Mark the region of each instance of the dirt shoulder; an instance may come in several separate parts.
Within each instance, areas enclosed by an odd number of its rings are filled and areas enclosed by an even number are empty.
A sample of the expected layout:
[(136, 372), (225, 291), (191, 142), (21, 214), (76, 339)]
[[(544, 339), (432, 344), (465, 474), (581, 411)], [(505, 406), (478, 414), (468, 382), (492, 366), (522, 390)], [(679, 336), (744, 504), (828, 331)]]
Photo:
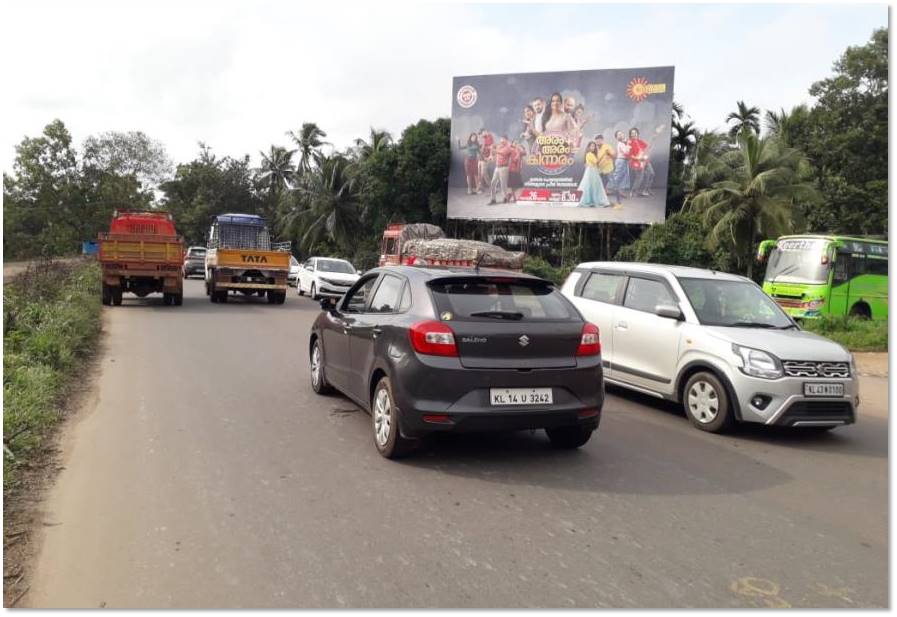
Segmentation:
[(888, 352), (855, 352), (854, 355), (856, 361), (857, 369), (860, 375), (879, 377), (888, 377)]

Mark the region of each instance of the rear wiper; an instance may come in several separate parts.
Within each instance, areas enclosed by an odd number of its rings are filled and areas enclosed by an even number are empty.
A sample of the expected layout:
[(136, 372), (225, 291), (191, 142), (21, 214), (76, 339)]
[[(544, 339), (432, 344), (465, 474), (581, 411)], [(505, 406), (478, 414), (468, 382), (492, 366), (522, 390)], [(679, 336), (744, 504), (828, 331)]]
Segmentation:
[(733, 322), (735, 323), (726, 324), (727, 327), (752, 327), (757, 328), (778, 329), (778, 327), (774, 325), (760, 322)]
[(499, 311), (482, 311), (480, 312), (475, 312), (470, 314), (471, 317), (483, 317), (499, 319), (520, 320), (524, 317), (524, 314), (519, 312)]

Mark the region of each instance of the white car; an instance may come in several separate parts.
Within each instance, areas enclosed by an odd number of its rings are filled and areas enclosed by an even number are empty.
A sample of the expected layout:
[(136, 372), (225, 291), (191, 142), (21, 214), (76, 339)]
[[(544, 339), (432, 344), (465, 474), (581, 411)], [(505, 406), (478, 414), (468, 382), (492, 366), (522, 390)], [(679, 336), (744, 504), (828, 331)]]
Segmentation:
[(563, 284), (562, 292), (588, 320), (599, 327), (605, 382), (681, 403), (692, 424), (705, 431), (722, 432), (738, 421), (823, 430), (855, 422), (858, 402), (858, 384), (852, 355), (841, 344), (802, 330), (763, 290), (748, 278), (709, 270), (646, 263), (597, 262), (580, 264)]
[(290, 258), (290, 267), (288, 275), (287, 280), (288, 285), (296, 286), (297, 284), (299, 271), (301, 266), (297, 259), (291, 255)]
[(314, 300), (324, 297), (339, 298), (357, 281), (360, 275), (351, 263), (343, 259), (320, 257), (311, 257), (300, 266), (297, 279), (297, 292), (299, 296), (307, 294)]

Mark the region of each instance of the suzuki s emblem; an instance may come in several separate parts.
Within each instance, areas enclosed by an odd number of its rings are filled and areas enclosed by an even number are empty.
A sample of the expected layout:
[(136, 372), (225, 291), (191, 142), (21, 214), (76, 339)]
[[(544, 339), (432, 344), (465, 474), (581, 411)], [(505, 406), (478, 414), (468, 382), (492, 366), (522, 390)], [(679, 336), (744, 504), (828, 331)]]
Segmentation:
[(528, 336), (524, 334), (525, 335), (521, 335), (518, 339), (519, 344), (523, 347), (526, 347), (530, 342), (530, 340)]

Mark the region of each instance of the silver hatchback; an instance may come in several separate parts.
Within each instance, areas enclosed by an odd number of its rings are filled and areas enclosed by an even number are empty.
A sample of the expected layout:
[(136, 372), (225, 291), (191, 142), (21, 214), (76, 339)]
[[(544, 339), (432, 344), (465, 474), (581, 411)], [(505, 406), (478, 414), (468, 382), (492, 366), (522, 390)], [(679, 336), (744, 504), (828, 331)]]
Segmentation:
[(738, 421), (824, 430), (854, 422), (859, 401), (853, 356), (842, 346), (824, 337), (803, 331), (755, 283), (744, 277), (707, 270), (651, 264), (612, 262), (581, 263), (565, 281), (562, 290), (588, 321), (599, 326), (606, 382), (682, 403), (690, 422), (702, 430), (720, 433)]

